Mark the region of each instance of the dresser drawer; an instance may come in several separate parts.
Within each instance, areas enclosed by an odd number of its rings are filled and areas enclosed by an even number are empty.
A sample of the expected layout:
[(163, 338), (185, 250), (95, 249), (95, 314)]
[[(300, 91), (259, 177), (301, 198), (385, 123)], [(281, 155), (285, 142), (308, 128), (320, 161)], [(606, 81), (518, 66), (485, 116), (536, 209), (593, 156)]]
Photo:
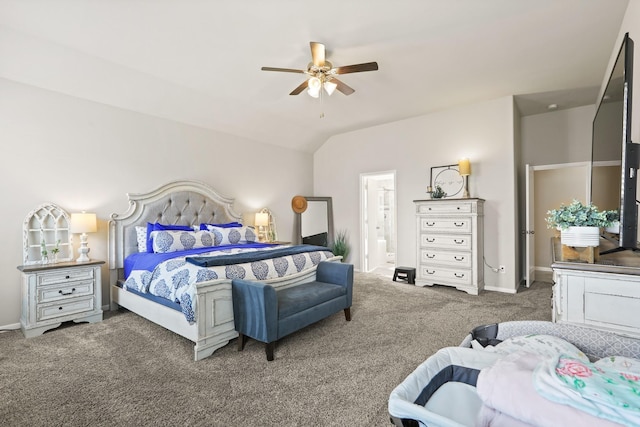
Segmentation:
[(459, 218), (445, 217), (420, 217), (420, 230), (424, 232), (447, 232), (470, 233), (472, 228), (471, 226), (472, 222), (472, 218), (463, 216)]
[(452, 235), (428, 234), (425, 233), (420, 235), (420, 241), (421, 247), (435, 247), (439, 249), (449, 249), (470, 250), (471, 248), (472, 235), (462, 235), (458, 236)]
[(442, 251), (430, 249), (421, 249), (421, 257), (420, 262), (426, 266), (437, 265), (442, 265), (466, 268), (471, 268), (471, 252), (458, 252)]
[(436, 203), (431, 203), (427, 205), (418, 205), (417, 214), (427, 214), (450, 213), (472, 213), (472, 203), (458, 202), (449, 203), (445, 202), (438, 202)]
[(468, 285), (472, 284), (472, 271), (467, 269), (462, 269), (450, 268), (435, 266), (421, 266), (419, 278), (436, 284), (440, 283), (445, 284)]
[(51, 319), (81, 312), (92, 311), (94, 308), (94, 299), (91, 297), (87, 298), (74, 298), (67, 300), (60, 301), (58, 304), (38, 305), (37, 308), (37, 321), (41, 321)]
[(71, 281), (86, 280), (93, 280), (94, 276), (94, 272), (92, 268), (84, 268), (82, 269), (76, 268), (74, 269), (68, 269), (48, 272), (45, 274), (38, 274), (38, 278), (37, 282), (38, 286), (63, 283)]
[(43, 286), (37, 288), (37, 303), (44, 303), (69, 298), (74, 298), (80, 296), (89, 296), (93, 295), (94, 291), (93, 281), (83, 281), (81, 282), (77, 282), (62, 284), (61, 285)]

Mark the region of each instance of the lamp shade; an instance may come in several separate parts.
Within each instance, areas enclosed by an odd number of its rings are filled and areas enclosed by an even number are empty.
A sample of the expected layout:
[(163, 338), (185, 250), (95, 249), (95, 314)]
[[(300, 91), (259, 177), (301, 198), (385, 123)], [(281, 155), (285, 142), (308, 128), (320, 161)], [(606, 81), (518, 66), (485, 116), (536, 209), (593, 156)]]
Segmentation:
[(269, 214), (267, 213), (260, 212), (255, 214), (255, 226), (267, 226), (269, 223)]
[(71, 213), (71, 220), (70, 231), (73, 233), (92, 233), (97, 231), (97, 219), (95, 213), (89, 213), (84, 212), (80, 213)]
[(471, 175), (471, 168), (469, 160), (465, 158), (459, 160), (458, 165), (460, 175), (465, 176)]

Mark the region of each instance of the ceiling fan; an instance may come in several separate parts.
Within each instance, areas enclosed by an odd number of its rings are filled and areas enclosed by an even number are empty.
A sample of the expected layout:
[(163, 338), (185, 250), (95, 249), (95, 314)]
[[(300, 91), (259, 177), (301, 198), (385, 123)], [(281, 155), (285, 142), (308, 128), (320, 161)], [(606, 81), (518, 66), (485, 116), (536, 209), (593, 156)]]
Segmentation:
[(310, 42), (312, 61), (308, 65), (306, 70), (302, 70), (285, 68), (262, 67), (262, 71), (272, 71), (298, 73), (308, 74), (308, 79), (302, 83), (291, 92), (290, 95), (298, 95), (306, 88), (309, 95), (315, 98), (319, 98), (322, 88), (330, 96), (336, 89), (346, 95), (352, 94), (355, 90), (335, 77), (339, 75), (359, 72), (379, 70), (377, 62), (373, 62), (337, 67), (333, 67), (332, 63), (325, 59), (325, 44), (314, 42)]

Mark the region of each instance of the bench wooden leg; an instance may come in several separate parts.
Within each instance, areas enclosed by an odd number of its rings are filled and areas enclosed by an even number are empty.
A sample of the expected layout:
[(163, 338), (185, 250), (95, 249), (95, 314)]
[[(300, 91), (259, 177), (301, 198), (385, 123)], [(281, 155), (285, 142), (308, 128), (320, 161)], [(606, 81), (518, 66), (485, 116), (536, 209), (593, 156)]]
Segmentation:
[(238, 337), (238, 345), (237, 349), (238, 351), (242, 351), (243, 350), (247, 340), (247, 338), (244, 334), (240, 333)]
[(346, 308), (344, 310), (346, 321), (351, 321), (351, 316), (350, 307)]
[(267, 360), (269, 361), (273, 361), (274, 360), (274, 356), (275, 340), (274, 342), (266, 343), (265, 351), (266, 351)]

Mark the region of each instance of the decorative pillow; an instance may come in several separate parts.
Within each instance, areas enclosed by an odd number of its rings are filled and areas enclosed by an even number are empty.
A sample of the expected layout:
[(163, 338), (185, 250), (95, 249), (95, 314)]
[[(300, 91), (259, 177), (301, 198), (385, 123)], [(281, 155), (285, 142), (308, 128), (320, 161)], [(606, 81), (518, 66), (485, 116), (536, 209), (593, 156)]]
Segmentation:
[(568, 341), (558, 337), (547, 335), (531, 334), (533, 335), (520, 336), (508, 338), (494, 347), (495, 352), (508, 354), (518, 351), (523, 351), (540, 355), (547, 357), (556, 357), (560, 354), (564, 354), (584, 361), (589, 362), (588, 357), (580, 350)]
[(153, 238), (151, 235), (153, 231), (166, 230), (175, 230), (194, 231), (193, 227), (185, 225), (168, 225), (157, 223), (147, 223), (147, 242), (146, 249), (147, 247), (147, 252), (152, 253), (154, 252), (153, 247)]
[(166, 230), (152, 231), (153, 251), (156, 253), (166, 253), (214, 246), (214, 234), (208, 231), (204, 231)]
[(247, 226), (224, 228), (212, 226), (208, 226), (209, 231), (213, 233), (215, 236), (214, 244), (217, 246), (221, 245), (240, 244), (255, 242), (258, 240), (254, 227)]
[(147, 252), (147, 228), (143, 226), (136, 226), (135, 228), (138, 248), (139, 253), (140, 252)]
[(242, 224), (238, 222), (229, 222), (231, 223), (217, 224), (213, 224), (201, 223), (200, 226), (199, 230), (208, 230), (208, 226), (223, 228), (233, 228), (242, 227)]

